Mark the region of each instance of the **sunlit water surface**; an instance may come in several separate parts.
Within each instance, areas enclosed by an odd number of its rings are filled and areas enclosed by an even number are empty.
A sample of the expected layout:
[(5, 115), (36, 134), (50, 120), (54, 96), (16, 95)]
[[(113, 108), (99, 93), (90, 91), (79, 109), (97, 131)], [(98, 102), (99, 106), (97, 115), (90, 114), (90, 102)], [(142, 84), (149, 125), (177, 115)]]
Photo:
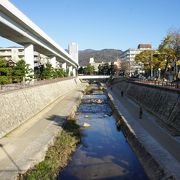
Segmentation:
[[(114, 116), (112, 116), (112, 111), (110, 107), (107, 102), (107, 97), (101, 92), (96, 91), (91, 95), (85, 95), (82, 100), (82, 103), (79, 108), (76, 117), (78, 123), (82, 128), (82, 134), (81, 143), (78, 147), (67, 167), (59, 174), (59, 179), (66, 180), (83, 180), (87, 179), (110, 180), (116, 179), (129, 180), (144, 180), (148, 179), (146, 175), (135, 154), (121, 131), (117, 130), (116, 123)], [(85, 123), (91, 124), (89, 128), (84, 128), (83, 125)]]

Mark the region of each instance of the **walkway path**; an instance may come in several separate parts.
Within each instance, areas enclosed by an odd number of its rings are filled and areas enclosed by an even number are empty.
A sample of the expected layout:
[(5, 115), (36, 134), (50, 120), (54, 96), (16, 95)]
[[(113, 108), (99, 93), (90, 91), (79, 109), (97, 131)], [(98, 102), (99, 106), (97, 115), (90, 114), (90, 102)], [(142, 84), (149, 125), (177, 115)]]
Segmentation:
[(131, 127), (139, 137), (139, 140), (143, 142), (157, 160), (170, 171), (177, 175), (177, 176), (180, 180), (180, 142), (176, 138), (171, 136), (166, 129), (162, 128), (157, 122), (157, 118), (149, 113), (143, 109), (143, 112), (142, 119), (139, 118), (139, 105), (138, 105), (125, 96), (121, 97), (119, 89), (118, 89), (114, 87), (112, 91), (109, 91), (109, 92), (114, 100), (114, 101), (122, 115), (123, 115)]
[(61, 126), (65, 118), (70, 114), (77, 104), (80, 99), (82, 95), (82, 91), (86, 85), (80, 85), (77, 89), (70, 92), (64, 96), (59, 98), (57, 101), (50, 105), (33, 118), (25, 123), (21, 126), (3, 138), (0, 139), (0, 179), (6, 180), (15, 179), (19, 172), (25, 172), (28, 168), (32, 167), (35, 163), (41, 161), (44, 157), (46, 151), (49, 145), (52, 143), (55, 136), (62, 128)]

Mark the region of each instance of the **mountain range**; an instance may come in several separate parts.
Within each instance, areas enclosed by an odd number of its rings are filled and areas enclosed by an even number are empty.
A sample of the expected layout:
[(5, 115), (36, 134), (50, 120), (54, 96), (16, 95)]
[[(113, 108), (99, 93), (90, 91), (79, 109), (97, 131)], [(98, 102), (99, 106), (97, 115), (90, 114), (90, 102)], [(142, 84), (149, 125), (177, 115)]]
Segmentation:
[(113, 49), (105, 49), (99, 50), (87, 49), (85, 50), (80, 50), (79, 53), (79, 65), (82, 66), (86, 66), (89, 62), (90, 58), (94, 57), (95, 62), (113, 62), (117, 60), (119, 58), (122, 53), (122, 51), (121, 50)]

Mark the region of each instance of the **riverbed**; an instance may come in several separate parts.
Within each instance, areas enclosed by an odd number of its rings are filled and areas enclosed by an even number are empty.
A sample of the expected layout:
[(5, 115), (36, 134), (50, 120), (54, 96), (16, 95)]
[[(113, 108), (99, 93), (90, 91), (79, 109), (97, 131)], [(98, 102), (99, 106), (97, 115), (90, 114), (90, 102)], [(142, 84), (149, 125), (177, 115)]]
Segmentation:
[(76, 151), (73, 155), (68, 165), (59, 175), (59, 179), (66, 180), (75, 180), (96, 179), (100, 180), (106, 179), (111, 180), (115, 179), (132, 180), (144, 180), (148, 179), (136, 155), (133, 151), (131, 147), (128, 143), (121, 129), (117, 125), (113, 112), (108, 102), (107, 96), (101, 91), (97, 91), (98, 87), (94, 84), (94, 92), (89, 95), (84, 95), (81, 103), (76, 114), (76, 118), (77, 122), (81, 127), (81, 142)]

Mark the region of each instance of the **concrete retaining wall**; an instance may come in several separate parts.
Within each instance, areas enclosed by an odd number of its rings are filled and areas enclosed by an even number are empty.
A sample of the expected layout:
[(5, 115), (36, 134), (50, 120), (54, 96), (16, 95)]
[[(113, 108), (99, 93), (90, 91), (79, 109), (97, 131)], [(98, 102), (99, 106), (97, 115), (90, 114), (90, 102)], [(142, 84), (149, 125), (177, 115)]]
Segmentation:
[(175, 135), (179, 135), (180, 133), (180, 91), (177, 90), (177, 91), (159, 87), (156, 87), (148, 85), (143, 85), (143, 84), (124, 81), (122, 80), (114, 84), (113, 88), (118, 88), (118, 89), (120, 93), (122, 89), (123, 90), (125, 94), (135, 101), (141, 105), (146, 109), (158, 117), (165, 126)]
[(19, 126), (21, 124), (32, 117), (47, 106), (58, 98), (64, 95), (73, 89), (77, 87), (80, 83), (79, 79), (69, 79), (71, 80), (60, 81), (55, 83), (38, 86), (32, 87), (33, 88), (28, 88), (0, 94), (0, 138)]
[[(148, 135), (148, 134), (144, 129), (139, 127), (139, 124), (127, 119), (122, 115), (120, 106), (118, 104), (118, 100), (115, 99), (109, 92), (108, 95), (110, 101), (109, 102), (112, 108), (117, 121), (117, 125), (120, 125), (121, 130), (135, 152), (139, 159), (145, 171), (149, 178), (150, 179), (154, 180), (161, 179), (163, 180), (168, 179), (175, 179), (176, 174), (174, 174), (166, 167), (164, 165), (157, 157), (157, 156), (161, 158), (159, 155), (169, 158), (167, 153), (159, 147), (159, 144), (154, 141), (152, 137)], [(176, 165), (173, 161), (173, 165), (176, 166)]]

